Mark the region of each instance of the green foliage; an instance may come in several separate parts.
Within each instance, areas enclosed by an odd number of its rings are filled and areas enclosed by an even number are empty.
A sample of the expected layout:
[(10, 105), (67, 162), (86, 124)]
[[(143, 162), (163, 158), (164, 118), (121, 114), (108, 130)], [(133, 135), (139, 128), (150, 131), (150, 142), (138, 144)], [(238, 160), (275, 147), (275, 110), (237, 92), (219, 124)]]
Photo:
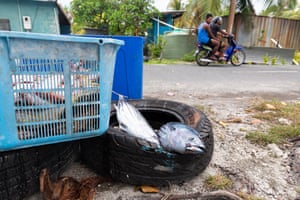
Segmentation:
[(294, 54), (294, 59), (298, 62), (300, 62), (300, 50), (296, 50)]
[(276, 65), (279, 58), (280, 57), (275, 56), (271, 58), (271, 65)]
[[(255, 113), (252, 117), (263, 120), (268, 121), (270, 125), (270, 129), (264, 132), (258, 131), (254, 131), (247, 134), (246, 138), (251, 141), (262, 145), (266, 145), (271, 143), (280, 144), (285, 143), (288, 139), (293, 138), (300, 135), (300, 103), (290, 103), (288, 104), (277, 101), (268, 101), (264, 102), (259, 102), (251, 108), (253, 109)], [(279, 119), (285, 119), (290, 121), (290, 125), (283, 124), (278, 126)]]
[(184, 5), (182, 0), (170, 0), (167, 6), (167, 9), (172, 10), (184, 10)]
[(190, 62), (194, 62), (195, 60), (195, 50), (192, 51), (186, 54), (184, 54), (183, 59), (183, 61)]
[(280, 63), (283, 65), (287, 64), (286, 63), (286, 60), (284, 59), (280, 59)]
[(284, 125), (286, 126), (280, 125), (276, 126), (274, 126), (270, 128), (270, 130), (266, 133), (258, 131), (254, 131), (247, 134), (246, 137), (249, 141), (262, 145), (265, 145), (273, 143), (276, 144), (283, 144), (287, 142), (287, 139), (290, 139), (300, 135), (300, 126), (290, 126)]
[(71, 4), (71, 10), (73, 17), (73, 32), (76, 33), (78, 32), (85, 27), (94, 28), (98, 28), (102, 25), (108, 23), (108, 12), (111, 4), (110, 1), (106, 0), (101, 1), (97, 0), (73, 0)]
[(155, 44), (156, 43), (152, 44), (148, 44), (148, 47), (151, 53), (151, 57), (154, 58), (161, 58), (161, 54), (164, 47), (165, 47), (166, 41), (160, 36), (159, 35), (157, 43)]
[(270, 60), (270, 56), (267, 54), (266, 53), (263, 57), (263, 62), (264, 64), (268, 64), (268, 63)]
[(231, 188), (233, 184), (231, 180), (223, 175), (218, 174), (214, 176), (210, 176), (206, 179), (204, 183), (207, 188), (211, 190), (220, 190), (229, 189)]
[(157, 58), (153, 58), (151, 59), (146, 63), (149, 64), (176, 64), (181, 61), (168, 59)]
[(288, 1), (278, 0), (275, 5), (275, 2), (270, 0), (268, 1), (270, 1), (267, 7), (260, 15), (267, 16), (272, 16), (284, 18), (293, 19), (300, 19), (300, 11), (297, 7), (297, 0), (292, 0)]
[(152, 18), (158, 15), (158, 11), (152, 6), (154, 1), (150, 0), (119, 0), (110, 11), (109, 22), (109, 28), (110, 32), (114, 34), (131, 35), (143, 35), (152, 25)]
[(203, 21), (205, 21), (205, 17), (207, 13), (211, 13), (214, 15), (220, 15), (222, 12), (221, 3), (223, 2), (220, 0), (209, 1), (205, 0), (190, 0), (186, 7), (186, 11), (183, 16), (183, 26), (188, 27), (198, 27), (199, 23)]
[(265, 54), (262, 59), (263, 59), (263, 62), (264, 64), (268, 64), (270, 62), (271, 65), (276, 65), (278, 62), (279, 60), (282, 65), (286, 64), (286, 60), (284, 59), (282, 59), (278, 56), (274, 56), (272, 57), (267, 54)]
[(158, 11), (153, 5), (153, 0), (87, 0), (73, 0), (71, 4), (71, 8), (72, 14), (74, 18), (73, 25), (73, 32), (79, 32), (83, 27), (95, 28), (108, 27), (110, 35), (142, 35), (152, 26), (151, 19), (153, 17), (159, 15)]

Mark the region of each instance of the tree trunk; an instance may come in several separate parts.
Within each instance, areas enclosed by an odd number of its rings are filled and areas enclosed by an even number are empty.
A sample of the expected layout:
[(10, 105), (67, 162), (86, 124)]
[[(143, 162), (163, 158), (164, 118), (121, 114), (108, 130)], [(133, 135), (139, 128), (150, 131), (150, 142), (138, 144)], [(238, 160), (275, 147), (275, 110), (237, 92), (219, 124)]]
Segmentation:
[(227, 31), (228, 33), (232, 33), (232, 31), (234, 20), (235, 14), (236, 4), (236, 0), (230, 0), (230, 11), (228, 19), (227, 27)]

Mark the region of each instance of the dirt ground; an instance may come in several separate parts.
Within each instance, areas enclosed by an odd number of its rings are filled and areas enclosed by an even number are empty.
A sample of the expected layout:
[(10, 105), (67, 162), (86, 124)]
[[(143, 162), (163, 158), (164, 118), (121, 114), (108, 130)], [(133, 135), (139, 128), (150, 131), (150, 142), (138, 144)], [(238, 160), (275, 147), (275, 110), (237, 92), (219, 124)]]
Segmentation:
[[(203, 186), (203, 182), (208, 176), (220, 174), (225, 175), (233, 181), (233, 187), (229, 191), (234, 193), (241, 192), (248, 193), (267, 200), (294, 200), (300, 197), (300, 144), (290, 143), (282, 148), (274, 144), (263, 147), (250, 143), (244, 136), (251, 130), (265, 129), (269, 126), (261, 121), (257, 121), (245, 110), (258, 98), (274, 98), (272, 94), (256, 95), (235, 95), (229, 94), (221, 96), (197, 95), (192, 95), (181, 93), (166, 91), (158, 94), (157, 92), (144, 94), (144, 98), (157, 98), (177, 101), (202, 108), (204, 112), (212, 122), (215, 142), (214, 152), (212, 160), (206, 170), (191, 180), (181, 185), (172, 185), (169, 187), (159, 189), (162, 194), (189, 194), (199, 192), (207, 192)], [(98, 186), (96, 192), (96, 200), (103, 200), (148, 199), (152, 197), (161, 197), (161, 194), (145, 194), (135, 188), (135, 186), (118, 183), (106, 183)], [(71, 176), (78, 178), (96, 175), (80, 162), (74, 162), (63, 175)], [(285, 101), (300, 101), (300, 97), (282, 95), (281, 97), (275, 96)], [(231, 123), (226, 121), (239, 117), (240, 123)], [(39, 199), (40, 195), (38, 194), (30, 200)], [(224, 124), (219, 122), (227, 122)]]

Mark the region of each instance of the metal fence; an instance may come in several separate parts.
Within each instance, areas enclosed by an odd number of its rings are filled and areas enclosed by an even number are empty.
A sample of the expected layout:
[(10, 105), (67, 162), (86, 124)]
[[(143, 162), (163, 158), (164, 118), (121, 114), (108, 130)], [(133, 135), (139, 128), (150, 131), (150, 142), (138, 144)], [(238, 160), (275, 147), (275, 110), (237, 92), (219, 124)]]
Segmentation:
[[(245, 17), (239, 14), (236, 14), (233, 29), (233, 33), (235, 34), (238, 41), (241, 45), (248, 47), (278, 47), (296, 49), (300, 49), (300, 20), (295, 20), (279, 18), (275, 17), (255, 16), (247, 16)], [(226, 16), (223, 21), (224, 21), (223, 27), (227, 26), (228, 17)]]

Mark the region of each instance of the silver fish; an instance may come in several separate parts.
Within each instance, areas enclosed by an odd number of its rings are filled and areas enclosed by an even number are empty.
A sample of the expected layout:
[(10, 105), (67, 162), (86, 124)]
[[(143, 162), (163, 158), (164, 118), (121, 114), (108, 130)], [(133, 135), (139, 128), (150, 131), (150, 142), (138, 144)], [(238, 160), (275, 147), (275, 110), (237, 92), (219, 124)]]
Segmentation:
[(167, 151), (172, 152), (176, 152), (184, 154), (187, 153), (203, 153), (205, 150), (205, 146), (201, 139), (200, 140), (200, 135), (196, 130), (189, 126), (185, 124), (178, 122), (169, 122), (161, 127), (158, 132), (159, 140), (162, 147)]
[(119, 98), (117, 106), (115, 105), (117, 115), (117, 119), (119, 123), (119, 128), (127, 133), (132, 136), (144, 139), (157, 145), (157, 147), (160, 147), (158, 137), (154, 131), (147, 122), (142, 115), (135, 107), (124, 100), (124, 97), (120, 96), (119, 97)]

